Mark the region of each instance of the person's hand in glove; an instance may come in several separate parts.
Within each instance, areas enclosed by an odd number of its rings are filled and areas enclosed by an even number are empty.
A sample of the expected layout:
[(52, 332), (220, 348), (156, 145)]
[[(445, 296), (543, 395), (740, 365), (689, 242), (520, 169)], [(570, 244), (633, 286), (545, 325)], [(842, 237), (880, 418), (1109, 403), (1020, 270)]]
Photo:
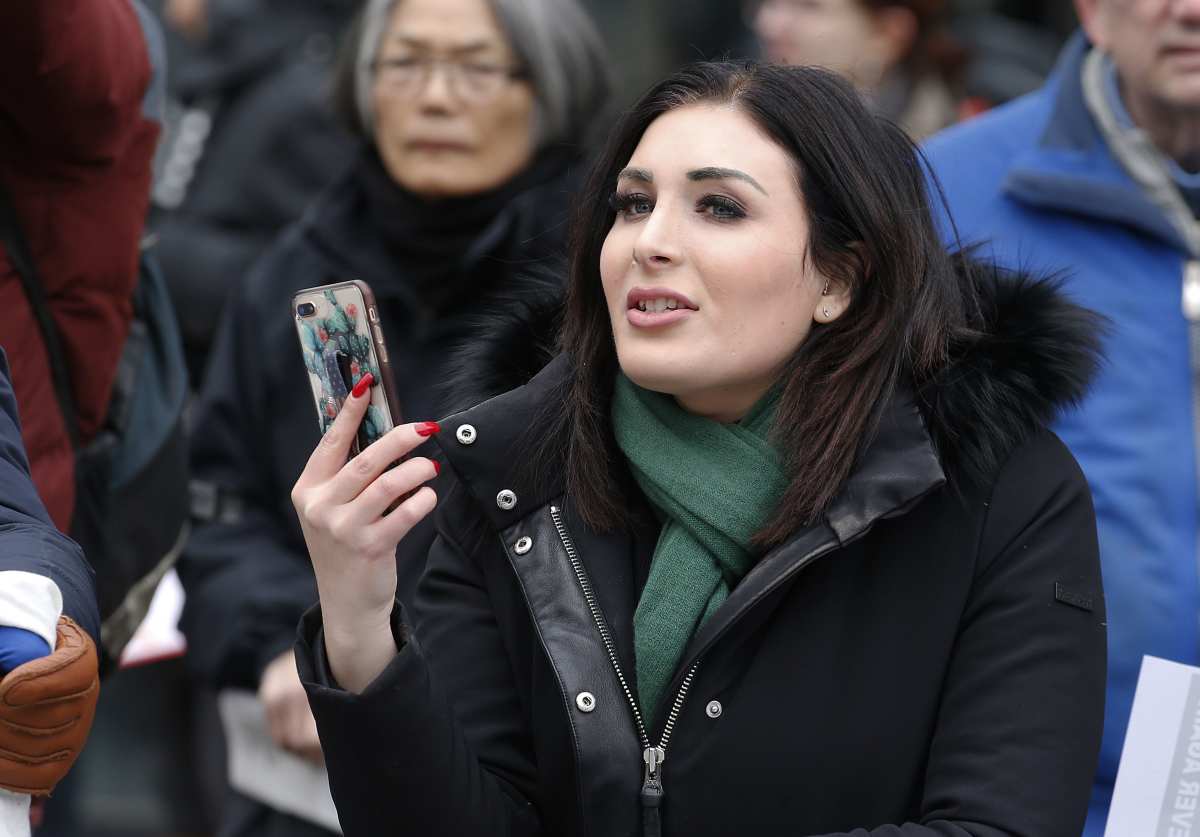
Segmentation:
[(47, 795), (67, 773), (85, 744), (94, 718), (99, 691), (98, 658), (93, 639), (71, 619), (64, 616), (58, 619), (55, 650), (48, 655), (44, 640), (32, 635), (41, 645), (40, 653), (34, 657), (28, 643), (22, 643), (20, 636), (14, 635), (1, 642), (0, 668), (26, 658), (0, 679), (0, 788), (31, 795)]

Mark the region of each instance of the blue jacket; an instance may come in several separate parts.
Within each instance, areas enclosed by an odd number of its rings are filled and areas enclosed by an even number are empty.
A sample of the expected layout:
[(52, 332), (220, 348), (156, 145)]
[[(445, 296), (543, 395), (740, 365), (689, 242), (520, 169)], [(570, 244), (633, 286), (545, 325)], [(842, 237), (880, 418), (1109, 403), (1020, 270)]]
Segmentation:
[(1111, 318), (1112, 330), (1105, 342), (1106, 364), (1081, 408), (1064, 416), (1055, 428), (1082, 466), (1094, 495), (1109, 622), (1109, 667), (1104, 739), (1085, 835), (1100, 835), (1103, 831), (1142, 657), (1148, 654), (1195, 665), (1199, 663), (1200, 601), (1197, 566), (1197, 417), (1193, 412), (1188, 323), (1181, 309), (1182, 276), (1189, 256), (1182, 239), (1111, 154), (1084, 101), (1080, 70), (1089, 45), (1079, 34), (1065, 48), (1053, 75), (1041, 89), (993, 112), (942, 133), (929, 142), (925, 152), (943, 188), (958, 234), (957, 240), (943, 222), (951, 246), (981, 245), (980, 253), (1008, 266), (1064, 271), (1066, 290), (1075, 300)]
[(63, 597), (63, 612), (77, 622), (100, 645), (100, 621), (92, 570), (78, 545), (53, 526), (31, 479), (21, 436), (16, 402), (9, 378), (8, 364), (4, 351), (0, 348), (0, 571), (19, 570), (49, 577), (56, 583)]

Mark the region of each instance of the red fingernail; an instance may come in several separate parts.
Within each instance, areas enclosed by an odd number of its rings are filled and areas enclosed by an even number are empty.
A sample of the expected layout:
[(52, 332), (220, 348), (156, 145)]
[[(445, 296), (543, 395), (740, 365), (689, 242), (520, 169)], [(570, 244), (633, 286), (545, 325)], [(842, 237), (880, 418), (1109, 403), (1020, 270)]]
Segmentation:
[(415, 426), (415, 431), (419, 436), (426, 437), (439, 433), (441, 429), (439, 424), (436, 422), (423, 422)]
[(440, 463), (436, 460), (431, 460), (435, 471), (435, 475), (440, 475)]
[(373, 374), (369, 372), (360, 379), (353, 388), (351, 393), (354, 398), (360, 397), (370, 388), (374, 381)]

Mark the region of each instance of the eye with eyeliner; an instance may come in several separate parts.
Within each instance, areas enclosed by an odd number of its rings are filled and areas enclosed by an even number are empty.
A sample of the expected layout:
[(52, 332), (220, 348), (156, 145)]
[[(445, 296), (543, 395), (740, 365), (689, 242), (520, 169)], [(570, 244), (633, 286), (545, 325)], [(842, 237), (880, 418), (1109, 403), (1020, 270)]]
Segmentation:
[[(721, 222), (735, 221), (746, 217), (746, 210), (736, 201), (724, 195), (716, 194), (706, 194), (696, 201), (696, 212)], [(648, 195), (638, 192), (614, 192), (609, 199), (610, 208), (620, 217), (631, 219), (646, 215), (653, 211), (654, 202)]]
[(697, 211), (710, 216), (715, 220), (725, 222), (738, 220), (746, 217), (746, 211), (738, 202), (726, 196), (717, 194), (709, 194), (702, 197), (697, 203)]
[(609, 204), (612, 210), (619, 216), (626, 218), (630, 218), (649, 213), (653, 208), (653, 202), (650, 197), (643, 193), (629, 192), (614, 192), (609, 199)]

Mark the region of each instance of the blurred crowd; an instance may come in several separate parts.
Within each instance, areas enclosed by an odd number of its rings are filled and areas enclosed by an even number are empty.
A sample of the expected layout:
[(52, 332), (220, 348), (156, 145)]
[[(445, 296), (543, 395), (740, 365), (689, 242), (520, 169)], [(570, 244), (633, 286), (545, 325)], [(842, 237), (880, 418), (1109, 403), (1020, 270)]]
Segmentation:
[[(1170, 237), (1176, 251), (1194, 248), (1195, 170), (1175, 165), (1156, 192), (1087, 190), (1066, 175), (1006, 170), (994, 151), (1020, 131), (968, 134), (974, 121), (1021, 98), (1027, 120), (1045, 119), (1031, 104), (1060, 60), (1082, 64), (1084, 43), (1073, 3), (1006, 0), (726, 0), (703, 2), (607, 0), (230, 0), (143, 0), (148, 61), (159, 101), (138, 105), (158, 128), (123, 141), (150, 162), (149, 176), (120, 187), (137, 210), (96, 231), (77, 217), (78, 241), (134, 247), (115, 271), (138, 275), (137, 259), (150, 260), (170, 293), (183, 355), (173, 386), (184, 388), (189, 462), (187, 543), (143, 587), (182, 581), (184, 653), (106, 673), (90, 744), (49, 802), (35, 834), (59, 837), (265, 837), (332, 833), (305, 806), (228, 783), (226, 736), (233, 723), (225, 693), (251, 695), (262, 706), (270, 745), (320, 771), (321, 747), (291, 651), (298, 620), (318, 595), (289, 492), (320, 435), (289, 304), (297, 290), (355, 277), (374, 289), (404, 417), (433, 420), (495, 394), (495, 383), (455, 376), (462, 347), (488, 350), (478, 315), (501, 301), (540, 306), (557, 291), (572, 203), (591, 155), (613, 120), (648, 84), (690, 60), (728, 57), (825, 66), (847, 77), (874, 109), (929, 146), (963, 245), (997, 238), (997, 258), (1070, 268), (1090, 246), (1084, 236), (1045, 254), (1020, 251), (1022, 223), (1068, 225), (1086, 209), (1117, 200), (1102, 223), (1133, 226), (1143, 239)], [(24, 346), (2, 342), (9, 356), (36, 483), (58, 528), (70, 529), (74, 499), (55, 485), (71, 478), (35, 460), (56, 443), (71, 458), (62, 426), (39, 430), (42, 414), (56, 410), (53, 392), (22, 386), (46, 361), (24, 359)], [(1115, 147), (1142, 111), (1104, 106), (1116, 88), (1111, 63), (1095, 68), (1094, 91), (1078, 94), (1078, 120), (1100, 107)], [(1081, 419), (1060, 429), (1089, 476), (1106, 474), (1095, 424)], [(117, 362), (81, 349), (107, 343), (94, 333), (67, 338), (68, 362), (88, 361), (73, 377), (116, 374)], [(1107, 805), (1128, 699), (1108, 719), (1099, 810)], [(1170, 552), (1162, 537), (1101, 521), (1101, 536), (1150, 543)], [(401, 556), (401, 598), (417, 583), (421, 537), (413, 537), (411, 555)], [(1001, 181), (1023, 174), (1021, 210), (1000, 206)], [(103, 395), (84, 392), (77, 398), (83, 420), (104, 414)], [(1099, 511), (1140, 496), (1107, 493), (1092, 480)], [(514, 369), (535, 371), (542, 346), (508, 359)], [(1096, 290), (1084, 299), (1103, 311), (1116, 304)], [(22, 120), (38, 102), (20, 102), (12, 118)], [(1116, 422), (1154, 421), (1113, 409)], [(1147, 230), (1146, 206), (1166, 219)], [(1183, 210), (1170, 201), (1172, 183), (1183, 191)], [(0, 115), (15, 98), (0, 89)], [(119, 606), (101, 606), (106, 625)], [(79, 215), (103, 218), (93, 203)], [(94, 0), (43, 0), (85, 6)], [(1107, 0), (1078, 0), (1089, 10)]]

